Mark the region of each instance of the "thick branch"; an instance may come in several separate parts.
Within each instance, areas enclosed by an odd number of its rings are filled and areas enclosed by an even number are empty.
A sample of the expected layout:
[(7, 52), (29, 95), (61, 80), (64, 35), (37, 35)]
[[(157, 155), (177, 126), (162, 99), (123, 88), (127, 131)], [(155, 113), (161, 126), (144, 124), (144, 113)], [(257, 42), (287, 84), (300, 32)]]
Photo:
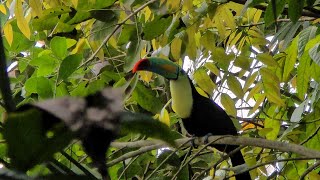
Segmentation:
[(11, 112), (15, 110), (15, 104), (13, 100), (11, 91), (10, 87), (10, 83), (7, 71), (6, 59), (5, 54), (1, 32), (0, 34), (1, 37), (0, 42), (0, 88), (4, 104), (4, 106), (7, 112)]
[[(303, 146), (284, 142), (274, 141), (258, 138), (253, 138), (233, 136), (210, 136), (208, 140), (214, 144), (242, 145), (251, 146), (266, 148), (273, 149), (284, 152), (290, 152), (298, 154), (309, 158), (320, 159), (320, 151), (309, 149)], [(149, 146), (154, 145), (159, 145), (154, 147), (154, 149), (169, 146), (166, 144), (158, 141), (150, 140), (142, 140), (144, 141), (128, 142), (124, 143), (122, 142), (112, 142), (111, 146), (119, 148), (127, 147), (129, 148)], [(204, 142), (205, 138), (199, 138), (194, 141), (195, 145), (201, 145), (205, 144)], [(176, 140), (178, 146), (190, 140), (190, 138), (184, 138)], [(188, 147), (192, 145), (191, 143), (187, 143)]]

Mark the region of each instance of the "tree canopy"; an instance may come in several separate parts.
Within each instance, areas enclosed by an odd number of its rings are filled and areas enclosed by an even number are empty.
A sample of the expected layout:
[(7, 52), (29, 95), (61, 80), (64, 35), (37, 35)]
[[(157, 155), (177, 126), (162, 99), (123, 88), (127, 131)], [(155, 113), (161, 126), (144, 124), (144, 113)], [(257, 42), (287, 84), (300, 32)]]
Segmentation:
[[(59, 177), (85, 179), (107, 178), (103, 169), (107, 167), (111, 179), (200, 179), (209, 176), (220, 178), (231, 178), (242, 170), (250, 171), (252, 179), (319, 179), (320, 137), (320, 53), (319, 49), (320, 35), (319, 25), (320, 5), (319, 0), (184, 0), (27, 0), (5, 0), (0, 5), (1, 32), (4, 50), (1, 54), (0, 79), (1, 96), (0, 101), (1, 126), (0, 163), (4, 166), (0, 170), (0, 177), (9, 177), (13, 179), (32, 179), (38, 177), (55, 178)], [(240, 133), (239, 137), (209, 137), (209, 143), (217, 143), (243, 145), (241, 151), (245, 158), (247, 167), (232, 167), (226, 155), (207, 146), (202, 138), (194, 140), (195, 147), (189, 141), (178, 117), (171, 108), (168, 84), (164, 78), (148, 72), (131, 73), (134, 64), (140, 59), (148, 56), (163, 57), (175, 62), (184, 68), (201, 94), (211, 98), (222, 106), (233, 120)]]

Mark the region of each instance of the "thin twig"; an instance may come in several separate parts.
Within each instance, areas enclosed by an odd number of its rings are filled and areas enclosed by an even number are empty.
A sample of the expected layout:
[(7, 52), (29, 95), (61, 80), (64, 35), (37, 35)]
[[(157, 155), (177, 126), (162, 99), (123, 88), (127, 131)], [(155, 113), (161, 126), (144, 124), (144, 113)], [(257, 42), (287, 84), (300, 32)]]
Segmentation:
[(307, 174), (309, 173), (316, 168), (320, 166), (320, 161), (317, 161), (315, 164), (306, 169), (306, 171), (300, 176), (299, 180), (304, 180), (305, 176), (309, 175)]
[(112, 32), (105, 38), (95, 52), (90, 56), (88, 60), (83, 63), (83, 65), (84, 65), (93, 60), (98, 53), (102, 48), (109, 40), (120, 27), (128, 20), (143, 9), (147, 6), (151, 4), (152, 3), (156, 2), (158, 0), (151, 0), (141, 6), (129, 15), (122, 21), (116, 25)]

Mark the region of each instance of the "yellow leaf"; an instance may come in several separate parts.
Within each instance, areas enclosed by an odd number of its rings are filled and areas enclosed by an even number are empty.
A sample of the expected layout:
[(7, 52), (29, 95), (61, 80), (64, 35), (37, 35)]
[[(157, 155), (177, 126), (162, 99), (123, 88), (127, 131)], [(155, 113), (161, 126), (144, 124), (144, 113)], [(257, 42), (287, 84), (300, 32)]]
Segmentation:
[(171, 53), (175, 61), (176, 61), (180, 58), (181, 50), (182, 40), (178, 38), (176, 38), (172, 41), (171, 46)]
[(178, 0), (168, 0), (167, 3), (168, 4), (166, 4), (170, 11), (173, 11), (178, 10), (180, 3), (180, 1)]
[(4, 4), (0, 4), (0, 12), (4, 13), (2, 14), (7, 14), (7, 12), (6, 8)]
[(229, 76), (227, 79), (227, 84), (229, 88), (238, 98), (242, 99), (244, 94), (243, 90), (240, 83), (237, 78), (233, 76)]
[(148, 83), (151, 81), (152, 75), (154, 73), (147, 71), (139, 71), (139, 74), (142, 80)]
[(23, 11), (22, 2), (21, 0), (17, 0), (16, 2), (15, 9), (15, 16), (17, 20), (17, 25), (22, 33), (29, 39), (30, 39), (31, 33), (29, 26), (25, 18), (24, 17)]
[(80, 39), (79, 39), (75, 48), (73, 49), (71, 54), (75, 54), (82, 51), (84, 47), (86, 44), (86, 39), (82, 38)]
[(13, 40), (13, 34), (12, 25), (8, 22), (4, 25), (3, 30), (4, 28), (4, 36), (8, 42), (11, 47)]
[(170, 117), (168, 111), (164, 108), (163, 108), (160, 113), (159, 119), (160, 121), (168, 126), (170, 126)]
[(276, 62), (272, 56), (266, 53), (261, 53), (257, 55), (256, 58), (263, 63), (268, 66), (279, 66), (277, 62)]
[(193, 8), (193, 0), (184, 0), (183, 2), (182, 11), (186, 12)]
[(210, 95), (212, 95), (213, 91), (214, 90), (216, 86), (212, 80), (210, 78), (205, 70), (201, 68), (202, 69), (197, 69), (194, 74), (193, 77), (198, 86), (202, 89), (207, 93)]
[(213, 73), (217, 76), (220, 76), (220, 70), (216, 67), (214, 63), (210, 62), (207, 62), (204, 66)]
[(109, 40), (108, 43), (108, 45), (110, 45), (116, 49), (118, 49), (117, 43), (117, 39), (116, 41), (115, 37), (112, 36)]
[(236, 117), (237, 113), (237, 111), (235, 107), (235, 103), (232, 99), (228, 94), (222, 93), (221, 96), (221, 103), (223, 106), (226, 112), (230, 115), (234, 117)]
[(258, 23), (260, 19), (262, 12), (262, 10), (255, 9), (253, 10), (256, 10), (255, 13), (253, 20), (253, 23)]
[(32, 9), (32, 13), (33, 12), (35, 16), (41, 17), (42, 15), (42, 4), (40, 0), (29, 0), (29, 4)]
[[(89, 43), (91, 47), (93, 52), (95, 52), (98, 48), (100, 45), (100, 43), (96, 41), (93, 41), (89, 42)], [(102, 48), (98, 51), (98, 52), (96, 56), (100, 59), (99, 60), (103, 61), (104, 59), (104, 52)]]
[(73, 5), (74, 5), (75, 8), (77, 8), (78, 2), (78, 0), (71, 0)]
[(195, 87), (198, 93), (203, 96), (209, 98), (208, 94), (204, 93), (206, 92), (204, 91), (200, 88), (199, 87)]
[(149, 7), (146, 7), (146, 9), (145, 7), (143, 11), (145, 12), (143, 13), (145, 17), (145, 22), (147, 22), (151, 16), (152, 14), (152, 12)]

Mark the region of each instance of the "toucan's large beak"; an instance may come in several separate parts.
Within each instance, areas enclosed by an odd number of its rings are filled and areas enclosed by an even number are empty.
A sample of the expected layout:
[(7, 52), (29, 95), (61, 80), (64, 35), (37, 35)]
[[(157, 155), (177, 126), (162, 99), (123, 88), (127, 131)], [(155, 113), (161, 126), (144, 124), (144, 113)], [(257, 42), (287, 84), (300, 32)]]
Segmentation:
[(178, 78), (180, 70), (180, 67), (176, 64), (175, 63), (168, 60), (162, 59), (163, 58), (149, 57), (151, 58), (147, 58), (139, 60), (134, 66), (133, 70), (131, 71), (134, 73), (138, 71), (143, 71), (141, 70), (153, 72), (158, 74), (166, 78), (171, 80), (175, 80)]

